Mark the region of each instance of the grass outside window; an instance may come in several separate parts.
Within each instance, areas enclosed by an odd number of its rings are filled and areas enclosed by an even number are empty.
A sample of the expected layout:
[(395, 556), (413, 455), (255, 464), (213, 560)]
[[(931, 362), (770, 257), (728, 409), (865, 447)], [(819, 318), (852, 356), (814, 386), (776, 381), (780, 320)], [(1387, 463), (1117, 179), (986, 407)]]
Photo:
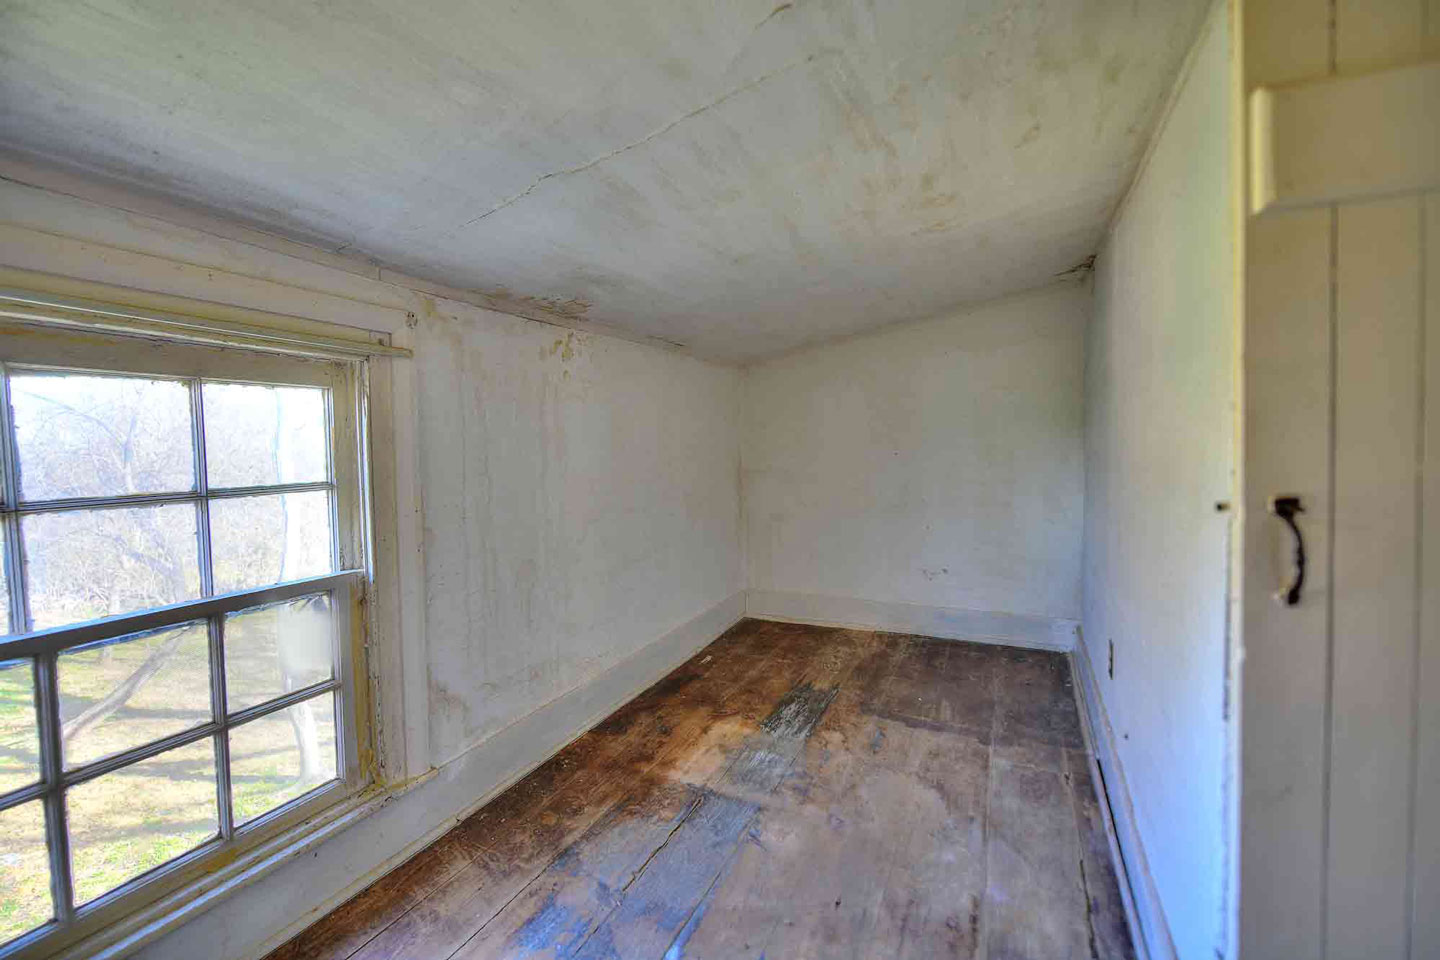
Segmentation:
[[(177, 346), (198, 356), (196, 373), (61, 366), (0, 354), (0, 732), (0, 956), (52, 934), (79, 935), (178, 870), (236, 843), (356, 782), (354, 731), (350, 726), (350, 610), (361, 579), (354, 365), (268, 356), (262, 369), (295, 375), (293, 382), (251, 379), (242, 353)], [(230, 362), (241, 376), (217, 376)]]

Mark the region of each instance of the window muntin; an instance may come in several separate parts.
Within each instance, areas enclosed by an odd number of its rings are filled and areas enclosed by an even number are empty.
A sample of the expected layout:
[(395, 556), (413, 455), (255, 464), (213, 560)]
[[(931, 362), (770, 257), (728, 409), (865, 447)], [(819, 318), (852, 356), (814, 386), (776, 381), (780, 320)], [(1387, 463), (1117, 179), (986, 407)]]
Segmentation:
[[(355, 365), (192, 347), (96, 350), (48, 335), (0, 347), (0, 453), (4, 453), (0, 535), (5, 561), (0, 646), (0, 849), (16, 852), (0, 868), (0, 956), (42, 937), (77, 938), (199, 871), (219, 849), (254, 842), (353, 790), (359, 780), (353, 712), (351, 612), (358, 595), (361, 534)], [(58, 397), (91, 432), (73, 423), (45, 428), (35, 410), (55, 410)], [(107, 468), (83, 472), (67, 468), (66, 456), (83, 454)], [(236, 676), (243, 704), (226, 695), (229, 676)], [(110, 438), (114, 449), (91, 451), (95, 435)], [(38, 810), (41, 831), (38, 862), (33, 834)], [(283, 618), (262, 611), (292, 608), (301, 613)]]

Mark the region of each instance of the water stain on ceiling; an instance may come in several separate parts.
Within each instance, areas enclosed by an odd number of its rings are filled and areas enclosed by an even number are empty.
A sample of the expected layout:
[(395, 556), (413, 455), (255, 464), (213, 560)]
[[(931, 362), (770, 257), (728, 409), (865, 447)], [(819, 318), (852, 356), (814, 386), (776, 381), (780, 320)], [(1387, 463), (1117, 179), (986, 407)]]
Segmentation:
[(899, 4), (856, 0), (476, 3), (471, 0), (87, 0), (10, 0), (0, 7), (0, 140), (6, 146), (218, 211), (325, 249), (359, 255), (433, 281), (675, 342), (709, 355), (743, 361), (1039, 285), (1093, 254), (1111, 211), (1128, 182), (1207, 4), (1199, 0), (908, 0)]

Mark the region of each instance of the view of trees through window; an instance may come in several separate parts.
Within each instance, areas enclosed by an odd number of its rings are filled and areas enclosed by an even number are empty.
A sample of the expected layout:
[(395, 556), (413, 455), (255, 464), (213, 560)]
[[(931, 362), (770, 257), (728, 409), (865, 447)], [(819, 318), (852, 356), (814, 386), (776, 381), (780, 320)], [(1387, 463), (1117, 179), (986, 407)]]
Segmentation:
[[(328, 391), (322, 388), (10, 368), (3, 368), (9, 403), (0, 423), (9, 433), (1, 554), (6, 558), (0, 604), (0, 712), (0, 944), (72, 911), (142, 874), (300, 797), (338, 777), (335, 593), (329, 583), (277, 597), (272, 585), (333, 573), (336, 557)], [(159, 613), (159, 625), (69, 639), (76, 624), (236, 593), (234, 600), (195, 616)], [(52, 903), (51, 868), (69, 873), (68, 892)], [(47, 723), (59, 748), (53, 760), (44, 760)]]

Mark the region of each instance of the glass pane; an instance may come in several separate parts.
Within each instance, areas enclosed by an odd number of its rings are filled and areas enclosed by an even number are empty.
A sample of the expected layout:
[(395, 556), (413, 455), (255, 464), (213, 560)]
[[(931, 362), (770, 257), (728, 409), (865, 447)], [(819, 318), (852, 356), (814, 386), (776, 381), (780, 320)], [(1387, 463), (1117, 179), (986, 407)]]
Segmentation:
[(195, 743), (172, 750), (73, 787), (66, 794), (75, 903), (85, 903), (131, 879), (190, 850), (218, 834), (217, 792), (213, 740), (209, 736)]
[(52, 919), (52, 906), (49, 885), (49, 871), (43, 807), (38, 800), (0, 812), (0, 945), (15, 938)]
[(211, 501), (210, 512), (213, 576), (217, 594), (333, 572), (329, 491), (319, 490), (306, 492), (219, 499)]
[(91, 510), (73, 510), (22, 517), (22, 536), (27, 568), (30, 609), (35, 629), (39, 629), (170, 604), (199, 596), (199, 573), (195, 507), (188, 503)]
[(256, 818), (338, 776), (333, 694), (326, 693), (291, 707), (246, 723), (229, 731), (231, 778), (235, 821), (237, 825)]
[(10, 378), (22, 501), (188, 491), (195, 485), (190, 395), (184, 382), (127, 377), (16, 372)]
[(224, 624), (226, 691), (229, 711), (233, 713), (331, 678), (333, 673), (333, 626), (329, 594), (319, 594), (248, 609), (227, 615)]
[(12, 628), (10, 621), (10, 601), (8, 589), (8, 582), (3, 561), (7, 547), (6, 540), (6, 528), (0, 524), (0, 636), (20, 631), (16, 628)]
[(209, 485), (218, 488), (323, 481), (328, 478), (328, 468), (325, 392), (322, 388), (271, 386), (207, 382), (202, 385)]
[(38, 730), (36, 714), (34, 679), (32, 661), (26, 659), (0, 662), (0, 795), (31, 784), (40, 779)]
[(67, 650), (57, 658), (63, 752), (67, 769), (169, 736), (211, 720), (208, 630), (204, 620), (151, 632), (129, 635)]

